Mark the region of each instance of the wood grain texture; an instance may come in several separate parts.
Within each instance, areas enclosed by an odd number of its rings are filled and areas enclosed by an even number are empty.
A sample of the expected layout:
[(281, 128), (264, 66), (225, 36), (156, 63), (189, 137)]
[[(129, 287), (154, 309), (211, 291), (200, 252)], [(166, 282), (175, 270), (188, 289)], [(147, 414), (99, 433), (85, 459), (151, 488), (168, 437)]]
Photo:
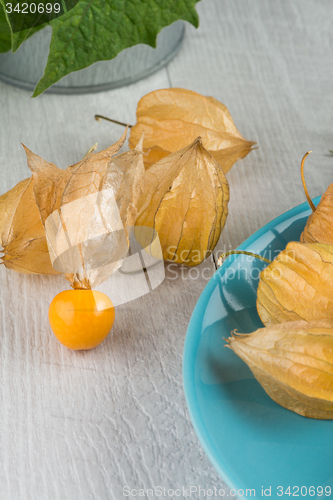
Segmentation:
[[(201, 265), (198, 279), (194, 271), (167, 265), (165, 282), (151, 293), (117, 308), (113, 332), (102, 345), (90, 352), (72, 352), (61, 346), (52, 335), (47, 318), (48, 306), (55, 294), (68, 287), (63, 277), (23, 276), (0, 267), (0, 498), (7, 500), (96, 500), (121, 499), (124, 485), (135, 488), (160, 486), (168, 488), (195, 485), (205, 488), (224, 488), (223, 483), (203, 452), (189, 420), (182, 387), (182, 351), (187, 325), (197, 299), (215, 268), (210, 260)], [(233, 167), (228, 176), (231, 194), (228, 221), (217, 249), (234, 247), (269, 220), (304, 200), (299, 172), (300, 159), (306, 150), (314, 150), (305, 169), (311, 196), (321, 194), (332, 180), (333, 160), (325, 155), (333, 147), (332, 30), (331, 0), (283, 0), (279, 2), (231, 0), (203, 0), (198, 6), (201, 26), (197, 31), (188, 25), (183, 49), (166, 69), (137, 84), (105, 93), (77, 96), (43, 95), (32, 101), (28, 92), (0, 84), (0, 195), (29, 174), (21, 142), (47, 160), (63, 167), (76, 162), (97, 141), (101, 150), (121, 137), (122, 129), (115, 125), (94, 122), (95, 112), (134, 124), (136, 103), (145, 94), (158, 88), (180, 86), (213, 96), (227, 105), (240, 132), (248, 139), (258, 141), (259, 148)]]

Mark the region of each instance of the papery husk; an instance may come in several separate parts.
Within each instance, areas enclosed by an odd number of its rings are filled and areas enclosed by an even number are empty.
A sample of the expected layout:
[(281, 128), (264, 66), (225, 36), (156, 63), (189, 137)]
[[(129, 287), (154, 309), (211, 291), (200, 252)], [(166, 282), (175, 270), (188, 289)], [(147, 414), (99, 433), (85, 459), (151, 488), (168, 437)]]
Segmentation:
[[(135, 150), (113, 158), (123, 145), (126, 139), (127, 129), (120, 140), (110, 147), (98, 153), (92, 153), (95, 147), (79, 162), (63, 170), (44, 160), (24, 146), (29, 167), (32, 172), (32, 177), (21, 182), (10, 191), (0, 197), (0, 243), (3, 248), (1, 261), (6, 267), (19, 272), (41, 274), (56, 274), (63, 273), (70, 267), (73, 271), (64, 274), (74, 288), (88, 289), (101, 283), (115, 270), (119, 267), (128, 250), (129, 240), (127, 228), (134, 225), (137, 213), (136, 207), (143, 190), (144, 173), (142, 141)], [(66, 220), (61, 216), (66, 212)]]
[(203, 145), (221, 166), (224, 173), (227, 173), (237, 160), (245, 157), (251, 150), (255, 142), (245, 140), (235, 126), (229, 111), (222, 103), (211, 97), (205, 97), (196, 92), (178, 88), (157, 90), (149, 93), (140, 100), (137, 107), (137, 124), (132, 127), (129, 142), (129, 147), (133, 149), (144, 132), (144, 150), (147, 154), (144, 158), (146, 168), (169, 154), (186, 147), (194, 141), (197, 137), (201, 136)]
[[(113, 145), (98, 153), (91, 153), (87, 155), (79, 162), (64, 169), (59, 168), (53, 164), (46, 161), (34, 153), (24, 146), (27, 157), (28, 166), (32, 172), (34, 194), (41, 219), (44, 225), (46, 220), (51, 213), (57, 210), (65, 203), (102, 189), (101, 180), (112, 157), (119, 152), (126, 139), (126, 130), (118, 142)], [(76, 195), (67, 200), (63, 200), (65, 189), (69, 190), (73, 189), (74, 179), (76, 180)], [(81, 179), (79, 181), (79, 175), (82, 171)], [(73, 177), (70, 187), (68, 186), (72, 177)]]
[[(189, 146), (175, 153), (169, 155), (151, 166), (146, 172), (144, 192), (138, 207), (138, 217), (136, 223), (136, 237), (145, 249), (149, 241), (140, 241), (139, 227), (150, 227), (157, 231), (160, 241), (164, 259), (193, 266), (197, 265), (210, 254), (218, 241), (228, 213), (229, 189), (227, 181), (220, 166), (214, 158), (204, 149), (200, 136)], [(144, 237), (148, 232), (144, 231)]]
[(309, 217), (300, 238), (300, 242), (313, 243), (321, 243), (331, 245), (333, 245), (333, 184), (331, 184), (322, 196), (320, 201), (315, 210)]
[(333, 247), (328, 245), (292, 242), (274, 259), (275, 260), (261, 272), (257, 294), (257, 309), (262, 322), (267, 326), (279, 323), (302, 320), (310, 321), (324, 319), (333, 320)]
[(3, 256), (0, 260), (6, 268), (14, 270), (18, 272), (29, 274), (47, 274), (54, 275), (59, 273), (52, 266), (48, 250), (44, 229), (36, 203), (33, 191), (33, 180), (30, 178), (20, 182), (12, 189), (0, 197), (0, 244), (3, 248), (2, 252)]
[(138, 200), (142, 193), (144, 176), (143, 154), (140, 143), (136, 150), (114, 157), (125, 142), (126, 131), (120, 140), (114, 145), (98, 153), (91, 153), (78, 163), (69, 167), (65, 170), (60, 169), (27, 150), (28, 165), (33, 172), (34, 192), (42, 221), (45, 227), (52, 261), (54, 266), (63, 272), (73, 288), (89, 289), (98, 285), (121, 265), (121, 259), (125, 257), (128, 249), (128, 240), (127, 227), (134, 225), (137, 212), (136, 207)]
[[(82, 255), (84, 260), (94, 262), (89, 270), (82, 270), (77, 266), (78, 270), (72, 275), (64, 275), (71, 283), (74, 288), (81, 287), (87, 277), (91, 287), (95, 287), (107, 279), (109, 275), (117, 270), (121, 265), (129, 247), (129, 236), (128, 231), (134, 226), (137, 214), (137, 205), (143, 191), (145, 171), (143, 161), (142, 140), (133, 151), (129, 151), (114, 157), (109, 162), (101, 179), (101, 183), (98, 191), (101, 202), (98, 208), (101, 215), (105, 232), (101, 233), (100, 237), (96, 238), (97, 234), (95, 225), (91, 225), (91, 234), (87, 233), (85, 239), (86, 243), (82, 244)], [(76, 182), (73, 176), (63, 195), (63, 204), (65, 205), (76, 199), (79, 182)], [(91, 187), (94, 183), (90, 183), (89, 195), (91, 193)], [(74, 218), (72, 228), (76, 227)], [(79, 174), (85, 167), (75, 173)], [(99, 248), (102, 243), (102, 249)]]
[(333, 323), (324, 320), (311, 322), (298, 321), (281, 324), (259, 329), (251, 334), (240, 335), (235, 334), (227, 340), (230, 348), (249, 366), (255, 377), (270, 397), (280, 405), (303, 416), (318, 419), (333, 419)]

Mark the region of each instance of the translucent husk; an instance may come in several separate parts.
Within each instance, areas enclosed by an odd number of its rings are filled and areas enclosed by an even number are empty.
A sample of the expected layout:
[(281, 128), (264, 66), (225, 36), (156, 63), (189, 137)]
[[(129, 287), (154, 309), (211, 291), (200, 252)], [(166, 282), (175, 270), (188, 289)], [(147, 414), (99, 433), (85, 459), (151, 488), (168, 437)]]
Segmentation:
[(273, 262), (261, 273), (257, 297), (257, 306), (258, 312), (264, 324), (269, 325), (281, 322), (304, 319), (308, 321), (324, 318), (333, 319), (333, 268), (332, 264), (333, 240), (333, 185), (332, 183), (322, 197), (320, 202), (316, 208), (310, 197), (305, 181), (304, 170), (305, 160), (312, 151), (308, 151), (304, 156), (301, 163), (301, 175), (305, 194), (312, 211), (300, 239), (301, 243), (289, 243), (285, 250), (281, 252)]
[(290, 242), (287, 246), (261, 273), (257, 293), (257, 308), (259, 316), (266, 326), (285, 322), (303, 320), (310, 321), (324, 319), (333, 320), (333, 247), (320, 244), (308, 244), (296, 242)]
[(230, 251), (219, 257), (218, 264), (222, 264), (226, 257), (233, 254), (248, 255), (270, 264), (261, 272), (257, 292), (257, 311), (262, 321), (266, 326), (293, 321), (305, 320), (310, 321), (324, 319), (333, 320), (333, 247), (322, 244), (304, 244), (297, 242), (290, 242), (285, 249), (272, 261), (251, 252), (241, 251)]
[(156, 90), (146, 95), (139, 101), (137, 108), (137, 124), (132, 127), (129, 142), (129, 147), (133, 149), (144, 132), (144, 141), (143, 146), (146, 153), (144, 160), (146, 168), (168, 155), (186, 147), (194, 141), (197, 137), (201, 136), (203, 145), (220, 165), (224, 173), (227, 173), (236, 161), (246, 156), (252, 149), (255, 143), (244, 139), (237, 129), (227, 108), (214, 98), (203, 96), (196, 92), (190, 90), (178, 88)]
[(64, 273), (73, 288), (89, 289), (100, 284), (113, 272), (119, 268), (128, 251), (129, 239), (127, 228), (133, 226), (137, 213), (137, 204), (143, 188), (144, 170), (142, 150), (142, 140), (135, 150), (114, 157), (124, 143), (126, 136), (126, 131), (120, 140), (114, 145), (98, 153), (90, 153), (79, 163), (70, 167), (65, 171), (45, 162), (31, 152), (27, 152), (28, 164), (33, 172), (35, 197), (46, 233), (51, 260), (54, 268)]
[(0, 261), (6, 268), (14, 270), (18, 272), (29, 274), (49, 274), (53, 275), (59, 273), (52, 266), (49, 255), (47, 243), (44, 229), (36, 203), (33, 190), (33, 179), (29, 178), (20, 182), (12, 189), (0, 197), (0, 243), (2, 256)]
[(250, 368), (256, 378), (270, 397), (280, 405), (303, 416), (319, 419), (333, 419), (333, 323), (322, 320), (313, 322), (297, 321), (272, 326), (260, 329), (250, 334), (243, 335), (233, 334), (228, 340), (228, 345)]
[[(212, 156), (204, 149), (200, 136), (189, 146), (164, 158), (150, 167), (146, 171), (144, 191), (138, 206), (138, 216), (136, 222), (136, 235), (141, 226), (153, 228), (158, 233), (163, 253), (163, 258), (177, 263), (184, 263), (191, 266), (197, 265), (210, 254), (218, 241), (226, 220), (229, 197), (229, 186), (220, 166)], [(142, 242), (144, 248), (147, 242)]]
[(7, 267), (20, 272), (47, 274), (63, 273), (74, 288), (89, 289), (98, 285), (120, 266), (128, 251), (129, 245), (128, 228), (134, 226), (137, 213), (137, 204), (142, 192), (145, 172), (143, 162), (142, 141), (138, 144), (136, 149), (116, 156), (126, 139), (126, 131), (118, 142), (105, 150), (95, 153), (96, 145), (92, 147), (81, 161), (65, 169), (61, 169), (43, 159), (25, 148), (29, 168), (32, 172), (32, 177), (21, 182), (10, 191), (0, 197), (0, 242), (4, 254), (1, 260)]
[(319, 204), (315, 207), (309, 195), (304, 176), (304, 163), (305, 159), (310, 153), (309, 151), (303, 158), (301, 166), (301, 174), (305, 193), (310, 206), (312, 210), (312, 214), (308, 218), (306, 225), (301, 235), (300, 241), (307, 243), (321, 243), (331, 245), (333, 245), (333, 184), (330, 185), (322, 196)]

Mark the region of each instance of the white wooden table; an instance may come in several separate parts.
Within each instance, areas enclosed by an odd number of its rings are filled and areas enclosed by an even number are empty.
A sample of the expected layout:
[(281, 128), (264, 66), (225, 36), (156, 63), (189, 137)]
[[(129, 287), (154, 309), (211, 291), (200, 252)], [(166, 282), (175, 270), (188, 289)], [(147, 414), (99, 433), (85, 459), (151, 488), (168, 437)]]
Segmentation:
[[(47, 318), (48, 306), (53, 297), (68, 286), (62, 277), (20, 275), (0, 267), (0, 498), (4, 500), (106, 500), (123, 498), (123, 488), (178, 488), (194, 485), (204, 488), (227, 488), (208, 460), (194, 432), (187, 412), (182, 383), (182, 352), (187, 325), (196, 301), (215, 268), (211, 259), (202, 264), (196, 279), (185, 269), (166, 266), (166, 280), (150, 294), (117, 308), (113, 333), (95, 351), (73, 352), (60, 345), (51, 332)], [(234, 247), (275, 216), (304, 201), (299, 170), (300, 159), (308, 149), (315, 151), (307, 161), (306, 176), (312, 197), (321, 194), (332, 180), (333, 160), (327, 154), (333, 147), (333, 120), (332, 5), (330, 0), (281, 0), (275, 3), (264, 0), (203, 0), (198, 6), (201, 22), (198, 31), (188, 25), (184, 46), (178, 56), (164, 69), (147, 79), (128, 87), (94, 95), (66, 96), (45, 95), (31, 100), (29, 92), (0, 84), (0, 195), (29, 174), (21, 142), (47, 160), (64, 167), (77, 161), (97, 141), (101, 149), (116, 141), (122, 130), (115, 125), (93, 121), (95, 112), (134, 124), (137, 100), (150, 91), (171, 86), (188, 88), (216, 98), (228, 106), (238, 128), (247, 139), (258, 141), (259, 148), (233, 167), (228, 176), (231, 194), (228, 220), (217, 249)]]

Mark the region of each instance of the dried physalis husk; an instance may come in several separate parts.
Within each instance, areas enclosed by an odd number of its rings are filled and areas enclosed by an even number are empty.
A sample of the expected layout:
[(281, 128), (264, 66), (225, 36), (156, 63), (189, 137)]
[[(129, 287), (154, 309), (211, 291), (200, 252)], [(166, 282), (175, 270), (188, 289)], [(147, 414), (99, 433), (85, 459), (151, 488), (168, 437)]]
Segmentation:
[(144, 132), (144, 150), (148, 153), (144, 159), (146, 168), (169, 154), (186, 147), (200, 136), (204, 146), (221, 166), (224, 173), (227, 173), (237, 160), (245, 157), (251, 150), (255, 143), (244, 139), (237, 129), (227, 108), (214, 98), (202, 96), (198, 93), (189, 90), (177, 88), (159, 90), (149, 93), (139, 101), (137, 109), (137, 123), (131, 130), (129, 145), (133, 149)]
[(323, 195), (317, 207), (313, 207), (313, 212), (308, 219), (304, 230), (301, 235), (300, 241), (304, 242), (313, 243), (317, 242), (326, 244), (333, 245), (333, 184), (331, 184)]
[(292, 241), (274, 260), (274, 261), (261, 272), (257, 294), (257, 310), (262, 321), (266, 326), (285, 322), (303, 320), (310, 321), (324, 319), (333, 319), (333, 247), (321, 244), (306, 244)]
[(311, 322), (301, 321), (289, 322), (260, 329), (250, 334), (240, 335), (234, 333), (228, 340), (228, 346), (249, 366), (255, 377), (270, 397), (280, 405), (301, 415), (312, 418), (321, 419), (333, 419), (333, 323), (321, 320)]
[(0, 260), (7, 268), (23, 273), (32, 274), (59, 274), (53, 267), (51, 263), (43, 225), (39, 213), (34, 196), (33, 189), (33, 180), (30, 178), (24, 180), (19, 183), (12, 189), (0, 197), (0, 244), (3, 248), (2, 252), (3, 256)]
[[(108, 276), (119, 268), (129, 248), (129, 236), (128, 231), (134, 226), (137, 214), (137, 205), (143, 191), (145, 171), (143, 161), (142, 141), (140, 141), (135, 150), (126, 152), (111, 159), (102, 173), (99, 169), (100, 183), (97, 190), (96, 181), (89, 181), (89, 191), (87, 185), (82, 183), (80, 179), (88, 173), (93, 174), (95, 162), (92, 158), (91, 167), (84, 163), (72, 176), (63, 194), (63, 209), (68, 213), (67, 222), (67, 232), (75, 235), (73, 243), (77, 245), (75, 261), (75, 273), (66, 273), (66, 277), (71, 283), (74, 288), (81, 287), (87, 282), (89, 287), (94, 287), (106, 280)], [(75, 210), (68, 211), (68, 207), (80, 204)], [(79, 264), (84, 262), (84, 268)]]
[(319, 203), (316, 208), (310, 197), (307, 187), (304, 175), (304, 164), (305, 160), (312, 151), (308, 151), (304, 156), (301, 163), (301, 176), (306, 197), (312, 210), (312, 213), (309, 217), (300, 238), (300, 242), (311, 243), (322, 243), (330, 245), (333, 245), (333, 184), (331, 184), (321, 198)]
[[(66, 170), (60, 169), (32, 153), (24, 146), (29, 164), (32, 171), (39, 172), (38, 176), (21, 181), (11, 190), (0, 197), (0, 243), (3, 248), (4, 255), (0, 261), (8, 268), (22, 273), (43, 274), (53, 275), (58, 274), (62, 271), (54, 269), (51, 262), (44, 227), (45, 221), (48, 215), (59, 208), (61, 203), (61, 195), (70, 177), (71, 173), (77, 165), (70, 167)], [(38, 207), (37, 205), (35, 195), (37, 197)]]
[[(193, 266), (198, 265), (203, 259), (207, 257), (218, 241), (227, 216), (227, 207), (229, 199), (229, 189), (227, 181), (219, 164), (205, 149), (202, 144), (201, 138), (197, 138), (191, 145), (175, 153), (169, 155), (153, 165), (146, 172), (144, 193), (139, 203), (139, 210), (136, 226), (141, 227), (150, 227), (157, 231), (161, 245), (164, 259)], [(145, 249), (150, 241), (140, 241), (141, 237), (137, 228), (135, 235)], [(143, 231), (145, 237), (148, 231)]]
[(78, 163), (63, 170), (47, 162), (27, 150), (28, 165), (33, 172), (34, 192), (42, 221), (45, 227), (51, 259), (54, 267), (65, 274), (73, 288), (89, 289), (98, 285), (119, 267), (128, 250), (128, 240), (127, 227), (134, 225), (137, 212), (136, 207), (143, 188), (144, 172), (142, 148), (140, 143), (136, 150), (114, 157), (124, 143), (126, 136), (126, 131), (121, 139), (114, 145), (98, 153), (91, 153)]

